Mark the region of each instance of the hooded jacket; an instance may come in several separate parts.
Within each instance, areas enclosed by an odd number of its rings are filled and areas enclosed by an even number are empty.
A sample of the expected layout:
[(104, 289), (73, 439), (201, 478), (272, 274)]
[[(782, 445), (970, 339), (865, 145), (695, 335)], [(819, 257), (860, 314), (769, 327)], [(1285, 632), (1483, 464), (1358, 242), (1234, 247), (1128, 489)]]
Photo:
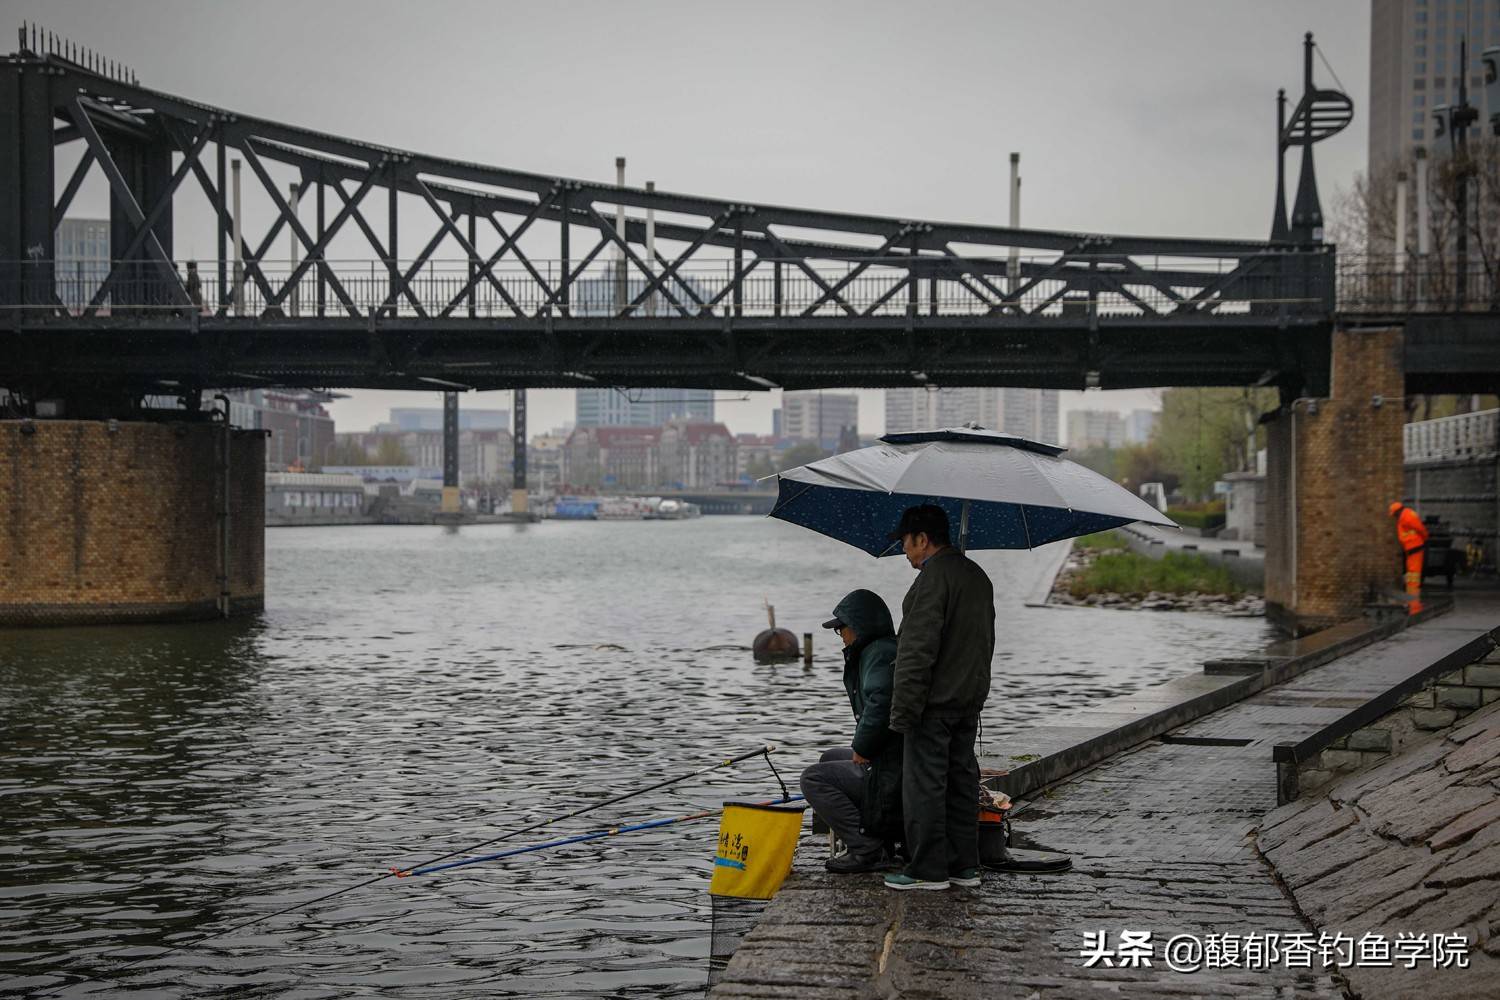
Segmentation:
[(835, 608), (835, 617), (854, 630), (857, 640), (845, 649), (844, 687), (857, 721), (851, 744), (854, 750), (870, 761), (861, 811), (861, 829), (868, 834), (888, 841), (901, 838), (902, 814), (901, 793), (903, 742), (901, 735), (888, 728), (897, 645), (893, 621), (884, 600), (869, 590), (856, 590), (847, 595)]
[(844, 648), (845, 662), (843, 684), (857, 723), (851, 746), (862, 756), (873, 760), (881, 750), (895, 735), (888, 728), (893, 682), (893, 671), (897, 647), (894, 624), (889, 611), (883, 600), (871, 591), (862, 589), (851, 592), (834, 609), (834, 616), (855, 631), (857, 641)]

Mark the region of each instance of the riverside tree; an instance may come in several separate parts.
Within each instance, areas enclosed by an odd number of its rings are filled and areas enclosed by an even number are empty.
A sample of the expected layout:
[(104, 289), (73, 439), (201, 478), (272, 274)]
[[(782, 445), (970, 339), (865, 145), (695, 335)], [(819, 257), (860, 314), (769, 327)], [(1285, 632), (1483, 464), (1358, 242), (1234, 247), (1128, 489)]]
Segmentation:
[(1264, 434), (1258, 423), (1260, 415), (1278, 406), (1278, 395), (1275, 389), (1239, 388), (1174, 388), (1161, 391), (1162, 409), (1152, 436), (1161, 467), (1178, 475), (1182, 491), (1194, 500), (1210, 499), (1214, 483), (1228, 472), (1254, 470), (1256, 450), (1264, 446)]

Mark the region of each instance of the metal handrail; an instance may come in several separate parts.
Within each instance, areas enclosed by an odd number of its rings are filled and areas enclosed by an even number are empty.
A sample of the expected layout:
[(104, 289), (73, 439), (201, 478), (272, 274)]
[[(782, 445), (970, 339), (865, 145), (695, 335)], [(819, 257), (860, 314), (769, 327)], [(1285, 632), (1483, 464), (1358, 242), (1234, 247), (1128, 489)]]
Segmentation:
[[(811, 262), (803, 258), (751, 258), (737, 269), (732, 257), (650, 267), (642, 261), (598, 260), (580, 266), (554, 259), (505, 260), (481, 269), (471, 259), (332, 259), (302, 271), (292, 289), (284, 285), (299, 266), (290, 260), (247, 262), (242, 280), (219, 285), (216, 262), (197, 262), (198, 283), (189, 289), (203, 315), (307, 317), (368, 316), (441, 316), (454, 320), (556, 316), (638, 318), (713, 316), (893, 316), (1158, 317), (1166, 319), (1261, 312), (1314, 313), (1328, 309), (1327, 255), (1278, 252), (1244, 259), (1161, 258), (1138, 261), (1111, 254), (1009, 257), (908, 255)], [(19, 275), (0, 282), (0, 309), (13, 308), (63, 319), (182, 310), (178, 296), (188, 261), (175, 262), (175, 278), (150, 261), (132, 262), (96, 306), (102, 271), (120, 262), (65, 260), (0, 261), (0, 275)], [(348, 302), (335, 295), (329, 277), (335, 278)]]

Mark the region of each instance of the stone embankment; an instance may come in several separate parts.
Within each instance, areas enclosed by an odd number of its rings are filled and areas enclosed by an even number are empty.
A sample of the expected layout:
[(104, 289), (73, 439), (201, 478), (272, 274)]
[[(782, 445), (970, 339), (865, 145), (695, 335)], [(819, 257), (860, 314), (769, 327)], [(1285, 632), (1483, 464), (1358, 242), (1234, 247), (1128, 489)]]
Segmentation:
[[(1445, 998), (1493, 998), (1500, 994), (1500, 704), (1492, 704), (1453, 728), (1412, 745), (1405, 752), (1274, 810), (1264, 819), (1257, 836), (1258, 847), (1315, 930), (1357, 941), (1366, 936), (1395, 943), (1422, 932), (1447, 931), (1467, 938), (1466, 968), (1443, 968), (1440, 995)], [(1340, 969), (1352, 992), (1362, 997), (1423, 998), (1433, 996), (1434, 978), (1414, 975), (1399, 955), (1371, 957)], [(1430, 968), (1435, 959), (1424, 955), (1422, 963)]]

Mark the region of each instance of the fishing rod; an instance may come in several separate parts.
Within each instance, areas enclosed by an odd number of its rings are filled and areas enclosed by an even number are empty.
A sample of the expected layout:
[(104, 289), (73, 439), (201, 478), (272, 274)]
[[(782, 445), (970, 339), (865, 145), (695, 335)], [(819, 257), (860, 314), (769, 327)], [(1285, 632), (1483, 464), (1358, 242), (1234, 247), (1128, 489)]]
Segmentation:
[[(709, 809), (686, 815), (603, 829), (573, 836), (467, 859), (411, 869), (397, 873), (398, 878), (429, 874), (558, 847), (697, 820), (722, 813), (723, 809)], [(751, 803), (756, 806), (770, 806), (805, 800), (803, 795), (792, 795)]]
[[(395, 872), (398, 878), (429, 874), (558, 847), (697, 820), (722, 813), (723, 809), (709, 809), (681, 816), (647, 821), (635, 824), (606, 828), (564, 838), (467, 859), (420, 867)], [(792, 795), (751, 804), (758, 806), (768, 806), (804, 800), (803, 795)]]
[[(602, 802), (588, 804), (570, 812), (504, 833), (496, 837), (434, 857), (416, 867), (427, 868), (462, 854), (466, 854), (578, 816), (593, 810), (604, 808), (763, 755), (776, 777), (786, 799), (786, 787), (769, 756), (777, 749), (772, 743), (760, 748), (704, 767), (690, 773), (666, 779)], [(390, 878), (405, 877), (416, 869), (403, 870), (393, 866), (388, 871), (334, 891), (230, 926), (171, 947), (157, 954), (126, 962), (112, 970), (111, 975), (155, 959), (162, 958), (281, 915), (304, 909)], [(96, 975), (47, 988), (36, 995), (45, 996), (63, 989), (102, 980), (104, 975)]]
[(393, 865), (384, 877), (403, 877), (415, 873), (416, 868), (428, 868), (438, 863), (461, 854), (469, 854), (480, 849), (553, 824), (562, 822), (591, 811), (620, 803), (632, 798), (759, 756), (765, 757), (786, 796), (786, 787), (768, 756), (776, 749), (774, 745), (768, 744), (760, 749), (730, 758), (688, 774), (662, 781), (604, 802), (586, 805), (564, 815), (541, 821), (532, 825), (434, 858), (410, 869), (401, 869)]

